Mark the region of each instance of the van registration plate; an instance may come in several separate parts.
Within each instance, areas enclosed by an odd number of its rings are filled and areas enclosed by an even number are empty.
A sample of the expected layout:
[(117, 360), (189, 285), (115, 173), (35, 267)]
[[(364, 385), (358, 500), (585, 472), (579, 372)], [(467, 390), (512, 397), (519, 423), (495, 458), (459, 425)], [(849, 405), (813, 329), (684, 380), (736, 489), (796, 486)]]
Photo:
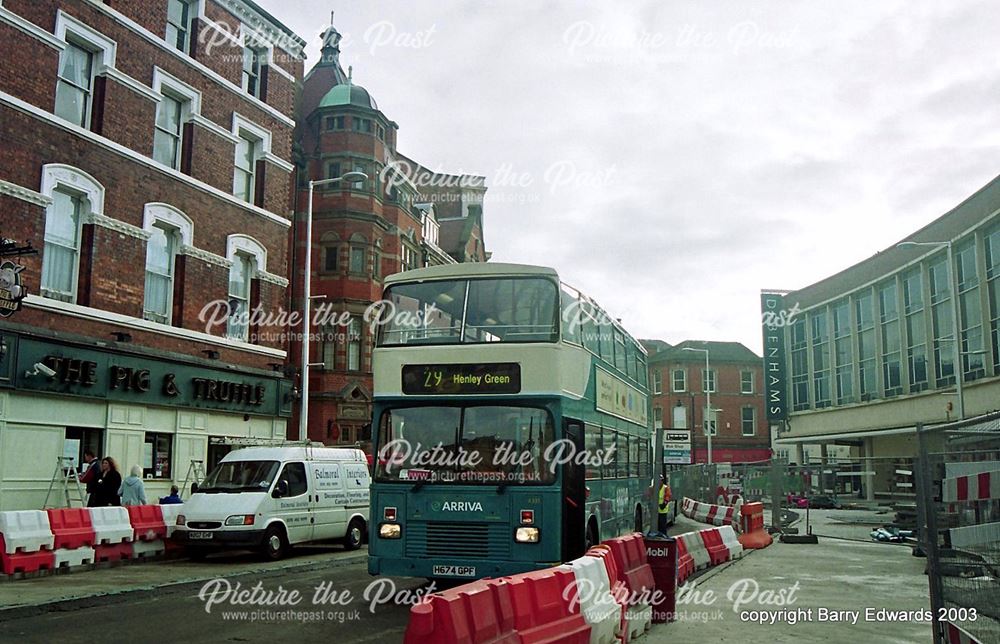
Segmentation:
[(192, 531), (188, 533), (191, 540), (209, 540), (213, 539), (213, 533), (209, 531)]
[(432, 570), (434, 575), (442, 575), (462, 577), (476, 577), (476, 567), (472, 566), (438, 565), (434, 565)]

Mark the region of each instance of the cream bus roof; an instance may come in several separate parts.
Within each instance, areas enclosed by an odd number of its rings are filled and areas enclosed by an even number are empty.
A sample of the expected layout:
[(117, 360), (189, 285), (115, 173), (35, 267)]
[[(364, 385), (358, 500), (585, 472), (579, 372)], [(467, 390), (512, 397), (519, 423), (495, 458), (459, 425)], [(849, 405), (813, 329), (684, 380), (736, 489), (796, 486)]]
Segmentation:
[(421, 268), (394, 274), (386, 277), (384, 281), (386, 286), (396, 283), (424, 280), (477, 277), (482, 276), (550, 276), (558, 279), (558, 273), (552, 268), (529, 265), (497, 263), (461, 263)]

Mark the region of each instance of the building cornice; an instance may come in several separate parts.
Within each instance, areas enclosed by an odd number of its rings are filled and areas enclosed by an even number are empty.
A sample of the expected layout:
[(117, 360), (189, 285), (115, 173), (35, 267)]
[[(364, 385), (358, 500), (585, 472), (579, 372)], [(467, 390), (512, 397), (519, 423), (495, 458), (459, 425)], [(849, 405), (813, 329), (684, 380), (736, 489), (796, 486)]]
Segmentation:
[(52, 202), (51, 198), (34, 190), (0, 179), (0, 195), (6, 195), (38, 206), (45, 207), (49, 206)]
[(146, 242), (150, 236), (149, 232), (141, 228), (107, 216), (102, 214), (92, 213), (87, 217), (87, 223), (102, 227)]
[(23, 303), (28, 307), (51, 313), (61, 314), (82, 319), (119, 325), (139, 331), (146, 331), (174, 337), (180, 337), (195, 341), (214, 344), (224, 348), (236, 350), (283, 359), (287, 358), (287, 353), (281, 350), (252, 344), (179, 327), (172, 326), (104, 310), (64, 302), (29, 294)]
[(58, 51), (62, 51), (66, 47), (66, 43), (55, 36), (55, 35), (36, 25), (30, 21), (2, 6), (2, 0), (0, 0), (0, 22), (10, 25), (15, 28)]
[(279, 286), (283, 288), (287, 288), (289, 284), (289, 280), (281, 276), (261, 270), (258, 274), (258, 278), (262, 281)]
[(180, 254), (200, 260), (206, 263), (224, 268), (228, 270), (232, 266), (232, 262), (221, 256), (202, 249), (187, 245), (183, 245), (180, 250)]

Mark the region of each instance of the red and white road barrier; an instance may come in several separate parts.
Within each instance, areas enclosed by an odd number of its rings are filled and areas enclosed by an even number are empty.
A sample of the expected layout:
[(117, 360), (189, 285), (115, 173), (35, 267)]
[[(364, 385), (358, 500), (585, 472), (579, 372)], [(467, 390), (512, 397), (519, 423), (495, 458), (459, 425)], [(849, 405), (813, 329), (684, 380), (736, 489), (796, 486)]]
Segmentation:
[(947, 478), (942, 480), (942, 502), (949, 503), (1000, 499), (1000, 469), (976, 474)]
[[(739, 514), (739, 505), (730, 506), (707, 504), (686, 497), (682, 499), (681, 509), (683, 514), (689, 518), (700, 522), (718, 526), (728, 525), (738, 528)], [(737, 500), (741, 505), (741, 501), (737, 496)]]
[(164, 554), (166, 548), (164, 540), (171, 532), (182, 504), (165, 506), (152, 505), (121, 507), (75, 508), (0, 512), (0, 570), (5, 574), (29, 573), (60, 568), (75, 568), (105, 562), (115, 562), (137, 558), (150, 558)]

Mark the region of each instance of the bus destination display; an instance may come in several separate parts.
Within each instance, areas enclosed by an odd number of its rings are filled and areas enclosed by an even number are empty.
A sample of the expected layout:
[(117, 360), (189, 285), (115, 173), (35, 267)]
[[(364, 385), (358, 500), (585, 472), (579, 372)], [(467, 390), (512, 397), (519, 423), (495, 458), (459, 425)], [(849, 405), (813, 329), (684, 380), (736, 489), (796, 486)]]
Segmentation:
[(482, 394), (519, 394), (521, 387), (519, 363), (492, 363), (490, 364), (448, 364), (426, 365), (403, 365), (402, 370), (402, 389), (404, 394), (415, 395)]

